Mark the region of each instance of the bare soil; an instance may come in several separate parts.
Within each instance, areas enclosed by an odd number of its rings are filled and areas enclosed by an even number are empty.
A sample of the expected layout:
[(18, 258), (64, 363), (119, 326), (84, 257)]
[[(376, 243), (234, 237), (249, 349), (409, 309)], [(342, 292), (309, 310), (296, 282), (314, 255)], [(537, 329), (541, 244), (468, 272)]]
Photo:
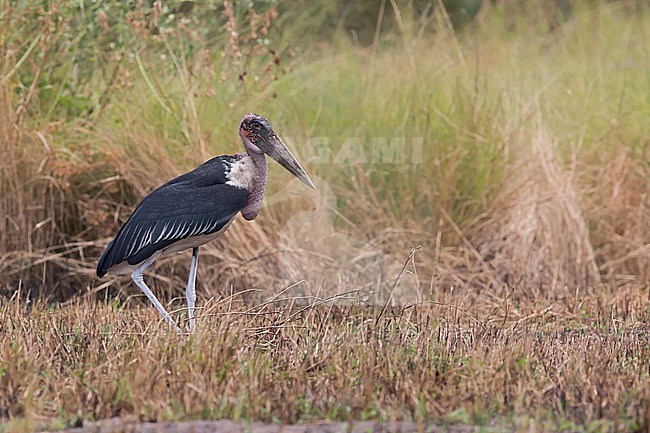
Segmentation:
[(424, 432), (433, 433), (467, 433), (475, 431), (477, 427), (465, 425), (421, 425), (411, 422), (374, 422), (370, 421), (356, 422), (323, 422), (289, 425), (241, 422), (228, 420), (210, 421), (195, 421), (171, 423), (141, 423), (127, 419), (116, 418), (62, 431), (66, 433), (216, 433), (355, 433), (420, 433)]

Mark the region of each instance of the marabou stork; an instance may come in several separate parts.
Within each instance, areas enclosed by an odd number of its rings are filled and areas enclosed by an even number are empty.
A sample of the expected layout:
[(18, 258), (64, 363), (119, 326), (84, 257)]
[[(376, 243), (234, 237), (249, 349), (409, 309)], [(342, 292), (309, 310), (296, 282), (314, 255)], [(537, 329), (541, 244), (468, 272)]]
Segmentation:
[(273, 159), (311, 188), (315, 188), (309, 177), (263, 116), (251, 113), (244, 116), (238, 128), (247, 154), (224, 155), (213, 158), (191, 171), (169, 181), (156, 189), (144, 198), (100, 257), (97, 267), (97, 275), (99, 279), (107, 273), (120, 274), (131, 274), (131, 278), (151, 301), (169, 325), (180, 331), (165, 309), (143, 280), (143, 273), (156, 259), (192, 248), (192, 256), (186, 292), (190, 330), (195, 330), (194, 310), (196, 298), (195, 286), (199, 247), (213, 240), (227, 228), (240, 211), (246, 220), (253, 220), (261, 210), (263, 196), (267, 182), (267, 165), (265, 154)]

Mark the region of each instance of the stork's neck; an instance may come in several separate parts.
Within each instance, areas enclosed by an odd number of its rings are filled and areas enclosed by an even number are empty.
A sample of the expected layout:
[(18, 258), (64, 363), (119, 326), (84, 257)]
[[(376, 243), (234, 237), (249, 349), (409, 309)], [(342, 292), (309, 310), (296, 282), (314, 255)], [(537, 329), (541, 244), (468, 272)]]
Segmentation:
[(258, 214), (261, 209), (263, 197), (267, 181), (267, 175), (268, 171), (265, 156), (263, 153), (250, 152), (248, 154), (254, 162), (254, 186), (244, 207), (241, 211), (243, 217), (247, 220), (253, 220)]

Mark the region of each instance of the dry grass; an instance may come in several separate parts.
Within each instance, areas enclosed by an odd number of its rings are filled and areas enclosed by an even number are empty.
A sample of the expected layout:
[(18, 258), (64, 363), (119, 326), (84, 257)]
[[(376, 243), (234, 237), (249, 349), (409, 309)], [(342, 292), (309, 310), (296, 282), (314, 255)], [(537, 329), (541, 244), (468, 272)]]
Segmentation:
[(556, 291), (563, 292), (569, 287), (591, 291), (600, 285), (600, 277), (588, 229), (580, 207), (580, 194), (572, 173), (560, 165), (553, 141), (539, 125), (526, 141), (530, 143), (530, 154), (526, 155), (516, 164), (507, 169), (503, 189), (484, 217), (486, 221), (477, 230), (476, 245), (481, 254), (495, 269), (496, 274), (506, 285), (528, 292), (536, 298)]
[[(1, 301), (0, 312), (1, 347), (0, 360), (3, 417), (22, 418), (29, 428), (57, 424), (76, 423), (76, 419), (100, 419), (133, 414), (143, 420), (229, 418), (291, 423), (321, 419), (440, 420), (509, 425), (519, 428), (554, 428), (583, 425), (610, 430), (625, 430), (640, 424), (648, 399), (650, 358), (648, 328), (639, 319), (647, 319), (648, 295), (638, 292), (601, 298), (601, 306), (584, 297), (580, 314), (557, 313), (551, 307), (523, 317), (508, 315), (512, 300), (503, 300), (499, 313), (463, 305), (462, 296), (448, 295), (449, 305), (418, 305), (382, 312), (374, 308), (323, 304), (304, 307), (274, 306), (273, 302), (250, 306), (240, 301), (240, 296), (211, 300), (202, 312), (198, 334), (189, 337), (167, 332), (153, 309), (130, 309), (81, 301), (53, 311), (42, 305), (26, 306), (17, 299)], [(618, 308), (623, 296), (626, 310)]]

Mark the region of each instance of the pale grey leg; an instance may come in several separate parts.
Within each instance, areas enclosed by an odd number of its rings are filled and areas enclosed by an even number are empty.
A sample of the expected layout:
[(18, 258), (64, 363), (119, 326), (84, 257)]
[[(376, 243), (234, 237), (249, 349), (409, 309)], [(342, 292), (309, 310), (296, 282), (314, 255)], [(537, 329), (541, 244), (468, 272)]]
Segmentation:
[(195, 323), (194, 312), (196, 300), (196, 293), (195, 289), (196, 275), (198, 264), (199, 247), (194, 247), (192, 251), (192, 255), (188, 281), (186, 289), (186, 296), (188, 308), (188, 313), (190, 328), (190, 332), (194, 333), (195, 329)]
[(151, 301), (168, 324), (174, 327), (177, 332), (181, 331), (179, 327), (174, 323), (165, 309), (145, 283), (143, 279), (143, 274), (146, 269), (160, 256), (161, 252), (157, 252), (148, 259), (138, 268), (131, 273), (131, 278), (142, 291)]

